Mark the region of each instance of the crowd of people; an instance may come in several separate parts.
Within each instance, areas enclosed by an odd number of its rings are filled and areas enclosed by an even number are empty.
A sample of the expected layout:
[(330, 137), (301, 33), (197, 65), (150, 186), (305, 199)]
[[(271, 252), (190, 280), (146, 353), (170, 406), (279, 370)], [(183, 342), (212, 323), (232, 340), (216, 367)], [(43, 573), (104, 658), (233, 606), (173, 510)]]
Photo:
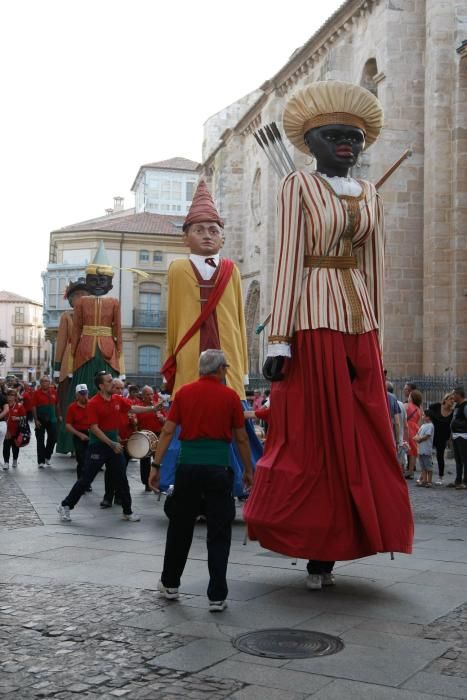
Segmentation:
[[(406, 479), (411, 480), (418, 474), (416, 481), (417, 486), (431, 488), (433, 484), (433, 467), (436, 460), (438, 475), (434, 484), (460, 490), (467, 489), (467, 404), (464, 387), (458, 386), (443, 396), (441, 401), (430, 403), (424, 406), (423, 395), (415, 383), (407, 382), (404, 386), (402, 400), (398, 400), (394, 392), (394, 385), (388, 380), (386, 384), (389, 409), (399, 464), (403, 470)], [(456, 475), (454, 480), (445, 485), (445, 458), (448, 445), (451, 445), (456, 465)]]

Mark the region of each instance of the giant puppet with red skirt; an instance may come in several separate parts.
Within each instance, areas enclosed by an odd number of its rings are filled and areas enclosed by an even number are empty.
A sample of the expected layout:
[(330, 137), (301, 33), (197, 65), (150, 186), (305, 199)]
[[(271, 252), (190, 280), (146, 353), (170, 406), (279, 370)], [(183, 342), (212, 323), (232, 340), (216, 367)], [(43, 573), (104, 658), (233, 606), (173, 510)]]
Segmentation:
[[(205, 182), (200, 180), (189, 211), (183, 224), (184, 242), (191, 252), (187, 258), (172, 262), (168, 271), (168, 298), (167, 359), (162, 369), (162, 373), (169, 386), (173, 398), (180, 387), (199, 378), (198, 368), (199, 354), (208, 349), (222, 349), (227, 359), (226, 384), (235, 390), (247, 410), (245, 386), (248, 382), (248, 359), (242, 288), (239, 270), (231, 260), (220, 256), (224, 225)], [(164, 491), (173, 483), (180, 446), (179, 440), (174, 438), (164, 459), (161, 472), (161, 487)], [(234, 474), (234, 495), (244, 496), (243, 468), (237, 448), (233, 442), (230, 454), (230, 461)], [(245, 425), (248, 434), (253, 463), (262, 453), (262, 448), (250, 420)]]
[(278, 201), (278, 226), (268, 355), (263, 368), (264, 376), (272, 381), (270, 420), (264, 455), (257, 464), (254, 486), (244, 511), (250, 537), (271, 551), (308, 560), (308, 588), (334, 584), (332, 571), (335, 560), (349, 560), (384, 552), (411, 553), (413, 537), (413, 521), (406, 483), (398, 464), (389, 416), (381, 356), (383, 329), (384, 225), (382, 202), (372, 183), (348, 177), (361, 151), (376, 140), (383, 125), (383, 111), (377, 98), (363, 87), (336, 81), (312, 83), (293, 95), (286, 105), (283, 117), (284, 130), (294, 147), (316, 158), (316, 171), (295, 171), (282, 181)]

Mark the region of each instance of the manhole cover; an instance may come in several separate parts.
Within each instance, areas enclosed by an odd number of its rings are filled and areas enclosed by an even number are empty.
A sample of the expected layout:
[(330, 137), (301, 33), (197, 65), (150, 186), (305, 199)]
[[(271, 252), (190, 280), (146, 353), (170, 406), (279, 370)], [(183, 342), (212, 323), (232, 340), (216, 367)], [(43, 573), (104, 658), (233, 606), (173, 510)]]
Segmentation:
[(344, 648), (344, 644), (340, 638), (318, 632), (304, 630), (281, 628), (266, 629), (241, 635), (233, 640), (233, 645), (239, 650), (249, 654), (271, 658), (288, 659), (315, 657), (335, 654)]

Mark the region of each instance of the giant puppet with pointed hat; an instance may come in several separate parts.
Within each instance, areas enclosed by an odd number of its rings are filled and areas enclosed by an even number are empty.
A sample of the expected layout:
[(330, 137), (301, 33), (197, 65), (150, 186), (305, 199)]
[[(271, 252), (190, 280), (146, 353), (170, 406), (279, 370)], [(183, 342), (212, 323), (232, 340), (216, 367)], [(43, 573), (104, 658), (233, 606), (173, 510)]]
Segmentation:
[[(172, 262), (168, 271), (168, 307), (167, 358), (162, 371), (173, 397), (181, 386), (198, 379), (198, 363), (200, 353), (207, 349), (223, 349), (229, 365), (226, 378), (227, 383), (246, 404), (245, 386), (248, 382), (248, 358), (243, 298), (240, 273), (232, 261), (220, 256), (224, 235), (224, 224), (205, 182), (201, 180), (198, 185), (183, 226), (184, 241), (190, 252), (187, 258)], [(180, 445), (178, 439), (174, 439), (164, 461), (161, 476), (161, 489), (167, 487), (174, 482), (175, 467)], [(233, 445), (231, 459), (235, 474), (235, 495), (243, 495), (242, 466), (236, 449)], [(253, 461), (260, 456), (262, 449), (251, 423), (247, 422)]]
[(76, 301), (74, 308), (70, 350), (72, 361), (72, 379), (68, 396), (69, 403), (75, 398), (75, 388), (77, 384), (87, 384), (91, 395), (95, 393), (94, 377), (97, 371), (106, 370), (114, 376), (124, 374), (124, 362), (122, 348), (122, 336), (120, 306), (118, 300), (105, 295), (112, 289), (113, 268), (108, 259), (103, 241), (100, 241), (93, 260), (86, 268), (86, 286), (89, 294), (80, 298)]

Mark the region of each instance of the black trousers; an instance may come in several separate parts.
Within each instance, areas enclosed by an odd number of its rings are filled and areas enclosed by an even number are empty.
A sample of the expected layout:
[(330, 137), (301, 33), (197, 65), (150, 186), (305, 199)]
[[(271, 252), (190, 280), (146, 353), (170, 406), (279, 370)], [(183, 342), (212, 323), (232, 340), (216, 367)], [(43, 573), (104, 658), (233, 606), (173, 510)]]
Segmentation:
[(148, 484), (148, 480), (150, 472), (151, 464), (151, 456), (148, 456), (140, 459), (140, 475), (141, 481), (147, 488)]
[(462, 483), (467, 484), (467, 440), (459, 437), (452, 440), (454, 454), (456, 466), (456, 476), (455, 483), (460, 484)]
[(8, 463), (10, 456), (10, 447), (13, 455), (13, 460), (17, 460), (19, 455), (19, 448), (17, 447), (13, 438), (8, 438), (10, 439), (5, 438), (3, 444), (3, 457), (4, 463)]
[(81, 477), (75, 483), (67, 497), (62, 502), (62, 506), (68, 506), (71, 510), (77, 504), (81, 497), (89, 487), (102, 466), (106, 463), (106, 469), (111, 470), (114, 483), (121, 497), (122, 506), (124, 514), (131, 514), (131, 498), (129, 486), (126, 474), (126, 468), (125, 459), (122, 454), (117, 454), (109, 447), (103, 443), (98, 443), (89, 445), (86, 454), (84, 466)]
[(436, 458), (437, 460), (439, 477), (441, 478), (444, 476), (445, 466), (445, 452), (448, 440), (448, 438), (441, 440), (438, 438), (439, 442), (433, 443), (436, 450)]
[(207, 540), (209, 580), (207, 595), (210, 601), (226, 600), (228, 589), (226, 578), (228, 559), (230, 551), (232, 523), (235, 517), (235, 506), (232, 492), (233, 484), (233, 471), (227, 467), (208, 465), (195, 465), (181, 464), (177, 467), (173, 495), (166, 499), (166, 513), (169, 518), (163, 569), (161, 580), (166, 587), (178, 588), (187, 560), (192, 541), (195, 523), (203, 499), (207, 523)]
[[(83, 441), (75, 435), (73, 435), (73, 442), (75, 455), (77, 462), (77, 478), (80, 479), (83, 471), (85, 460), (86, 453), (89, 443), (88, 441)], [(88, 431), (80, 431), (87, 435), (88, 435)]]
[[(54, 450), (57, 438), (57, 423), (50, 421), (39, 420), (41, 427), (35, 429), (36, 440), (37, 444), (37, 458), (38, 464), (44, 464), (45, 460), (50, 460)], [(45, 444), (45, 436), (47, 433), (47, 440)]]
[(307, 570), (308, 574), (313, 575), (321, 575), (331, 573), (335, 564), (335, 561), (327, 561), (313, 560), (309, 560), (307, 564)]
[[(111, 465), (106, 462), (104, 476), (104, 484), (105, 492), (103, 500), (104, 500), (111, 504), (113, 503), (114, 499), (119, 499), (123, 505), (123, 500), (119, 490), (114, 470), (113, 470)], [(124, 461), (124, 473), (126, 479), (126, 473), (129, 460), (129, 456), (125, 448), (122, 454), (122, 457)]]

